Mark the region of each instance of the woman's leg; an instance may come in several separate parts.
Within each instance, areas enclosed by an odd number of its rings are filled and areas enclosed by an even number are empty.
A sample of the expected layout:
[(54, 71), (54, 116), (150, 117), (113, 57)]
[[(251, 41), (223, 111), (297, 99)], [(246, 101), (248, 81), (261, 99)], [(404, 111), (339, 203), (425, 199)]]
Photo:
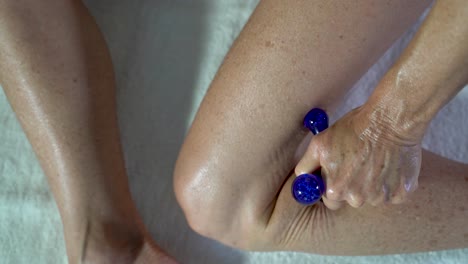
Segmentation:
[(293, 177), (289, 179), (283, 188), (276, 202), (276, 206), (268, 224), (265, 229), (257, 229), (255, 240), (251, 243), (252, 249), (263, 250), (292, 250), (334, 255), (359, 255), (405, 253), (434, 250), (439, 250), (468, 247), (468, 227), (466, 223), (468, 216), (468, 165), (455, 162), (426, 151), (423, 154), (423, 161), (419, 184), (419, 188), (407, 202), (401, 205), (389, 205), (377, 207), (367, 206), (357, 209), (348, 206), (336, 211), (329, 210), (322, 203), (309, 207), (302, 206), (293, 200), (290, 190)]
[(0, 3), (0, 79), (10, 102), (20, 121), (40, 161), (55, 197), (63, 221), (67, 251), (70, 263), (150, 263), (161, 261), (173, 262), (152, 243), (142, 224), (132, 201), (127, 182), (118, 131), (115, 102), (114, 77), (110, 58), (104, 41), (96, 25), (80, 0), (7, 0)]
[(431, 1), (327, 1), (301, 1), (263, 0), (259, 5), (227, 56), (202, 104), (180, 154), (175, 170), (175, 186), (176, 194), (190, 224), (196, 231), (234, 246), (247, 247), (253, 233), (268, 226), (273, 211), (280, 214), (276, 207), (277, 196), (294, 167), (294, 152), (307, 133), (302, 128), (302, 119), (305, 113), (313, 107), (321, 107), (331, 113), (347, 91), (403, 32), (419, 17)]

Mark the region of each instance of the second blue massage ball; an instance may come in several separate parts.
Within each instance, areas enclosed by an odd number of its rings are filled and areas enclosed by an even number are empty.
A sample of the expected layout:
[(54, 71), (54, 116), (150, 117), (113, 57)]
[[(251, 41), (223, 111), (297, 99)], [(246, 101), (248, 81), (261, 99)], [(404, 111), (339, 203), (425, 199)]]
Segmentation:
[(319, 201), (325, 190), (325, 187), (322, 178), (314, 173), (315, 174), (304, 174), (297, 176), (293, 182), (292, 187), (292, 193), (295, 200), (300, 203), (304, 205), (311, 205)]

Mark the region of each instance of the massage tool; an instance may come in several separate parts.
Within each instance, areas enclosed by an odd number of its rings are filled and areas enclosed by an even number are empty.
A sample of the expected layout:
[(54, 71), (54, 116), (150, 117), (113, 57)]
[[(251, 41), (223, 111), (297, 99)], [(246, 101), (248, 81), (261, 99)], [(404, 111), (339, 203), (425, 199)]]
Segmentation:
[[(315, 203), (320, 200), (322, 196), (325, 192), (325, 185), (319, 169), (315, 172), (311, 173), (302, 174), (296, 177), (292, 184), (292, 194), (295, 200), (299, 203), (305, 205), (311, 205)], [(328, 128), (328, 117), (324, 110), (318, 108), (314, 108), (308, 112), (304, 118), (303, 124), (305, 128), (309, 129), (314, 135), (316, 135), (324, 130)]]

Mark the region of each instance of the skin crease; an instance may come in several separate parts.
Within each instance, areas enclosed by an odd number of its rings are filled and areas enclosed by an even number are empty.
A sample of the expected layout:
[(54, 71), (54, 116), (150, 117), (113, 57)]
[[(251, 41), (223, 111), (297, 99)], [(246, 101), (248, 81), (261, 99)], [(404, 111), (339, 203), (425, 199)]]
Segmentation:
[(405, 201), (409, 193), (417, 188), (421, 159), (421, 143), (426, 129), (435, 115), (468, 81), (468, 49), (465, 44), (468, 40), (468, 6), (464, 0), (437, 1), (414, 38), (395, 65), (388, 72), (365, 105), (350, 112), (330, 128), (314, 138), (303, 158), (296, 167), (295, 172), (300, 174), (314, 171), (320, 167), (326, 176), (327, 190), (324, 202), (330, 209), (338, 209), (345, 201), (353, 207), (361, 207), (365, 202), (376, 205), (386, 202), (398, 204)]
[(28, 0), (0, 1), (0, 80), (7, 96), (39, 159), (57, 203), (63, 223), (66, 246), (69, 263), (176, 263), (154, 244), (143, 224), (132, 201), (126, 176), (118, 130), (115, 100), (115, 86), (112, 65), (105, 43), (98, 28), (81, 1), (46, 0), (40, 1)]
[(308, 132), (301, 128), (303, 115), (313, 107), (319, 107), (331, 114), (345, 93), (390, 45), (415, 21), (430, 2), (414, 1), (287, 1), (266, 0), (261, 2), (232, 48), (215, 78), (201, 106), (185, 142), (176, 165), (174, 186), (177, 198), (192, 228), (201, 234), (235, 247), (252, 250), (288, 250), (340, 255), (385, 254), (466, 247), (468, 229), (464, 223), (467, 216), (465, 204), (467, 183), (466, 176), (467, 166), (424, 153), (419, 191), (406, 204), (375, 207), (364, 206), (358, 210), (346, 207), (333, 212), (322, 205), (307, 207), (296, 204), (291, 195), (290, 184), (294, 177), (295, 151)]

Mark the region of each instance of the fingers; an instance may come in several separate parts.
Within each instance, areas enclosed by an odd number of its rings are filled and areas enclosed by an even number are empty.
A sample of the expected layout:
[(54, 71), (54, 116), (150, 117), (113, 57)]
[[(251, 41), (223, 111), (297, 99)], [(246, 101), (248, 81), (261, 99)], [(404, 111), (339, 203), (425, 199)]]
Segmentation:
[[(413, 178), (410, 184), (402, 177), (401, 181), (402, 181), (400, 185), (392, 189), (389, 185), (383, 184), (385, 185), (380, 185), (381, 187), (380, 191), (376, 193), (376, 195), (368, 198), (366, 202), (374, 206), (377, 206), (385, 203), (390, 204), (401, 204), (407, 201), (411, 193), (415, 191), (418, 185), (418, 181), (417, 177)], [(393, 177), (400, 177), (397, 175)]]
[[(297, 165), (295, 169), (295, 174), (300, 175), (306, 173), (310, 173), (316, 171), (322, 165), (321, 172), (322, 170), (322, 177), (325, 183), (326, 189), (326, 194), (322, 196), (322, 200), (327, 208), (332, 210), (336, 210), (340, 208), (345, 204), (342, 191), (343, 187), (343, 181), (331, 181), (332, 178), (327, 176), (329, 172), (325, 166), (327, 166), (320, 163), (319, 153), (320, 141), (323, 137), (326, 131), (320, 134), (313, 137), (302, 158)], [(335, 170), (332, 172), (336, 174)]]
[(407, 152), (402, 155), (401, 160), (401, 165), (395, 172), (394, 178), (399, 178), (399, 184), (397, 188), (394, 188), (393, 192), (390, 193), (389, 198), (389, 202), (393, 204), (400, 204), (408, 200), (409, 195), (417, 189), (419, 173), (421, 165), (421, 152), (417, 150), (413, 152)]
[(390, 197), (389, 202), (393, 204), (401, 204), (407, 201), (411, 193), (415, 191), (418, 185), (418, 178), (416, 177), (411, 177), (411, 180), (406, 180), (406, 178), (403, 178), (401, 183), (398, 189), (397, 188), (391, 196), (390, 194)]
[[(300, 175), (306, 173), (310, 173), (316, 171), (320, 166), (320, 161), (317, 154), (317, 140), (318, 135), (313, 137), (313, 138), (306, 150), (302, 158), (296, 166), (295, 171), (295, 175)], [(326, 207), (332, 210), (336, 210), (342, 207), (343, 202), (330, 199), (327, 199), (325, 194), (322, 199)], [(322, 177), (325, 182), (326, 189), (328, 194), (327, 180), (325, 171), (322, 171)]]
[(358, 190), (349, 189), (345, 190), (341, 188), (333, 186), (328, 187), (326, 195), (322, 197), (322, 199), (327, 207), (332, 210), (336, 210), (342, 207), (346, 203), (355, 208), (358, 208), (363, 206), (365, 202), (364, 196), (362, 192)]
[(330, 210), (336, 210), (340, 208), (346, 203), (353, 208), (360, 208), (366, 203), (374, 206), (378, 206), (384, 204), (399, 204), (403, 203), (408, 199), (409, 193), (403, 184), (395, 190), (391, 190), (385, 185), (380, 188), (381, 189), (371, 190), (362, 188), (362, 185), (355, 185), (339, 186), (329, 185), (327, 191), (326, 195), (322, 197), (324, 203)]
[(369, 194), (368, 200), (367, 202), (373, 206), (377, 206), (383, 204), (387, 199), (388, 201), (386, 194), (387, 193), (386, 188), (383, 184), (384, 180), (383, 175), (377, 176), (377, 177), (372, 174), (374, 172), (371, 172), (368, 176), (368, 181), (366, 185), (365, 191)]
[[(354, 155), (345, 154), (340, 156), (339, 153), (350, 153), (349, 149), (337, 149), (337, 145), (331, 145), (329, 141), (330, 134), (331, 129), (318, 135), (314, 136), (301, 159), (298, 163), (295, 169), (296, 175), (313, 172), (321, 167), (322, 175), (327, 189), (326, 194), (322, 198), (325, 205), (332, 210), (336, 210), (342, 207), (346, 203), (355, 208), (362, 207), (365, 203), (377, 206), (384, 203), (395, 204), (400, 204), (404, 202), (408, 199), (408, 194), (416, 189), (418, 177), (413, 175), (419, 171), (414, 169), (413, 166), (403, 166), (395, 161), (394, 155), (381, 149), (367, 150)], [(410, 175), (405, 178), (405, 174)]]

